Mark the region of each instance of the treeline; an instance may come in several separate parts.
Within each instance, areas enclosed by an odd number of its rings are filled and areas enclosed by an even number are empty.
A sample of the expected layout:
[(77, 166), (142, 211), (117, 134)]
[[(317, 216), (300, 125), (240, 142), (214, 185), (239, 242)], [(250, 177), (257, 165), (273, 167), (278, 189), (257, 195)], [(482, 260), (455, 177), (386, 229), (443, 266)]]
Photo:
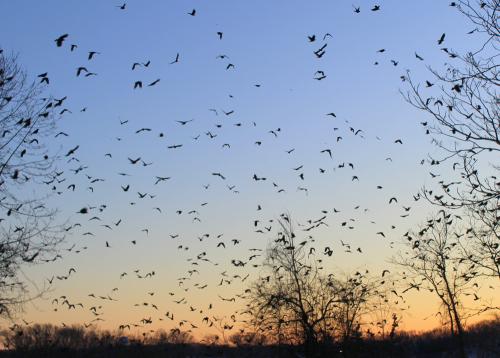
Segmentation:
[(193, 342), (193, 337), (188, 333), (177, 329), (173, 329), (168, 332), (161, 329), (152, 332), (133, 335), (127, 335), (121, 330), (114, 331), (97, 329), (92, 326), (86, 327), (82, 325), (62, 326), (58, 326), (51, 324), (34, 324), (25, 326), (15, 325), (6, 330), (2, 331), (1, 335), (3, 347), (7, 350), (26, 351), (54, 349), (77, 350), (91, 349), (116, 346), (141, 345), (146, 345), (153, 346), (167, 343), (177, 345), (187, 344)]
[[(7, 357), (133, 357), (200, 357), (204, 356), (243, 357), (300, 357), (304, 354), (302, 345), (274, 344), (263, 335), (248, 333), (229, 336), (229, 344), (224, 345), (195, 343), (192, 336), (187, 332), (174, 329), (168, 332), (163, 330), (137, 335), (124, 336), (120, 331), (97, 330), (78, 325), (67, 327), (60, 327), (49, 324), (36, 324), (30, 326), (16, 327), (2, 332), (1, 337), (5, 349), (0, 355)], [(398, 332), (392, 336), (366, 335), (346, 343), (324, 342), (318, 346), (317, 356), (326, 357), (453, 357), (457, 355), (455, 341), (448, 331), (439, 329), (422, 333), (408, 332)], [(500, 357), (500, 316), (471, 326), (465, 331), (468, 355), (472, 357)]]

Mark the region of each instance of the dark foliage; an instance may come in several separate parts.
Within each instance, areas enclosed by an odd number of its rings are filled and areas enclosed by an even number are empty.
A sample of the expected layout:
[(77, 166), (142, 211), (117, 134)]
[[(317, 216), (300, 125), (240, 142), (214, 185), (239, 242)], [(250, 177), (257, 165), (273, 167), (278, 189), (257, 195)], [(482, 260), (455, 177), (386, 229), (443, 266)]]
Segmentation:
[[(283, 357), (303, 356), (302, 347), (291, 345), (240, 344), (236, 346), (220, 345), (205, 345), (194, 343), (169, 343), (167, 336), (163, 336), (166, 341), (161, 341), (162, 335), (156, 335), (154, 339), (130, 339), (129, 344), (123, 344), (122, 336), (105, 331), (99, 332), (79, 326), (62, 328), (46, 325), (38, 328), (46, 328), (45, 332), (50, 332), (50, 336), (42, 336), (34, 327), (22, 327), (3, 333), (4, 342), (16, 340), (14, 336), (32, 335), (37, 331), (38, 337), (28, 337), (24, 340), (38, 341), (37, 346), (25, 346), (0, 353), (1, 357), (152, 357)], [(423, 333), (404, 332), (382, 339), (377, 337), (365, 338), (361, 337), (346, 344), (324, 344), (318, 347), (318, 356), (327, 357), (457, 357), (456, 344), (447, 330), (435, 330)], [(474, 357), (498, 357), (500, 353), (500, 317), (490, 321), (485, 321), (470, 327), (466, 331), (467, 352)]]

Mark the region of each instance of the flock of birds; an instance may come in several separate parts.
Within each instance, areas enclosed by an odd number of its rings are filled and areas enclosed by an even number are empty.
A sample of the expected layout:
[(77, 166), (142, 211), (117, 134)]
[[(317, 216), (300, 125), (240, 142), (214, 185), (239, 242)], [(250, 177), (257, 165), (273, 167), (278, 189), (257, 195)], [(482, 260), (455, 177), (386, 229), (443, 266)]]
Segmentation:
[[(148, 333), (148, 327), (163, 321), (176, 329), (192, 332), (204, 327), (214, 327), (231, 333), (237, 329), (244, 330), (241, 324), (244, 305), (249, 289), (246, 285), (261, 265), (265, 255), (265, 248), (258, 245), (249, 248), (246, 257), (230, 258), (225, 263), (226, 255), (222, 252), (216, 256), (210, 256), (206, 247), (197, 253), (191, 254), (196, 248), (187, 244), (179, 233), (170, 233), (169, 239), (178, 241), (177, 250), (187, 255), (185, 275), (177, 278), (176, 288), (169, 291), (170, 302), (163, 297), (157, 300), (158, 295), (153, 289), (145, 293), (145, 299), (132, 305), (129, 310), (140, 308), (147, 312), (141, 320), (121, 322), (117, 328), (122, 331), (138, 328)], [(144, 155), (129, 156), (118, 153), (102, 153), (105, 160), (123, 163), (123, 171), (117, 173), (121, 183), (117, 184), (117, 191), (126, 196), (129, 206), (134, 207), (145, 201), (155, 203), (151, 210), (155, 213), (177, 217), (187, 217), (194, 224), (203, 220), (204, 211), (210, 204), (206, 201), (188, 209), (178, 209), (173, 213), (166, 213), (161, 204), (155, 204), (166, 198), (157, 197), (158, 188), (169, 184), (173, 176), (161, 173), (151, 176), (149, 180), (151, 187), (147, 190), (136, 189), (128, 179), (148, 167), (154, 168), (155, 164)], [(56, 171), (54, 176), (43, 183), (57, 196), (80, 190), (91, 200), (95, 189), (109, 178), (90, 175), (91, 165), (82, 162), (80, 155), (86, 144), (73, 144), (62, 155), (69, 169)], [(119, 229), (126, 218), (120, 217), (120, 209), (114, 209), (113, 215), (118, 215), (115, 220), (107, 221), (103, 218), (109, 208), (107, 204), (81, 206), (76, 212), (77, 222), (63, 228), (66, 233), (86, 239), (98, 236), (106, 238), (106, 232)], [(54, 311), (73, 310), (86, 311), (89, 319), (84, 323), (86, 327), (106, 321), (106, 308), (120, 300), (120, 287), (115, 287), (106, 293), (89, 292), (85, 300), (76, 299), (70, 294), (53, 297), (51, 301)], [(308, 235), (309, 255), (316, 252), (315, 242), (310, 233), (321, 228), (335, 230), (330, 221), (343, 210), (335, 208), (320, 211), (317, 216), (309, 219), (299, 226), (298, 230)], [(279, 228), (275, 219), (266, 219), (260, 215), (264, 205), (258, 203), (255, 208), (256, 217), (251, 219), (249, 225), (255, 235), (267, 238), (274, 237)], [(244, 287), (243, 292), (229, 296), (217, 295), (216, 301), (206, 302), (203, 306), (192, 304), (190, 297), (196, 293), (211, 288), (216, 289), (237, 284)], [(259, 123), (227, 122), (217, 123), (203, 133), (193, 133), (191, 142), (196, 143), (204, 138), (215, 143), (224, 127), (229, 125), (242, 129), (246, 127), (260, 128)], [(226, 239), (223, 233), (204, 232), (197, 237), (199, 243), (207, 243), (218, 251), (241, 245), (244, 239)], [(332, 34), (327, 33), (323, 35), (309, 34), (304, 35), (304, 41), (314, 46), (311, 55), (321, 61), (325, 59)], [(333, 145), (353, 138), (364, 139), (368, 134), (361, 128), (354, 128), (346, 121), (345, 129), (340, 125), (334, 129)], [(214, 171), (206, 174), (213, 181), (203, 184), (203, 189), (207, 191), (222, 183), (231, 193), (238, 194), (242, 189), (230, 182), (229, 175), (221, 171)], [(165, 132), (150, 127), (130, 128), (134, 124), (126, 120), (121, 120), (115, 124), (129, 136), (153, 135), (166, 140)], [(99, 75), (92, 70), (92, 64), (106, 54), (95, 50), (88, 50), (85, 55), (87, 63), (75, 68), (75, 77), (94, 77)], [(319, 175), (335, 171), (348, 171), (350, 180), (355, 183), (362, 179), (356, 171), (358, 164), (339, 160), (332, 169), (318, 167)], [(120, 283), (132, 279), (147, 280), (155, 278), (158, 273), (153, 270), (132, 269), (121, 273), (115, 280)], [(300, 183), (295, 190), (308, 196), (309, 190), (304, 163), (299, 163), (290, 170)], [(248, 181), (268, 184), (277, 194), (286, 194), (290, 189), (279, 184), (273, 179), (261, 173), (254, 173)], [(78, 43), (74, 43), (70, 34), (64, 33), (54, 39), (53, 43), (58, 50), (74, 52), (80, 51)], [(281, 127), (265, 129), (254, 142), (256, 148), (262, 147), (265, 143), (284, 135), (285, 129)], [(46, 262), (60, 261), (70, 254), (84, 254), (88, 246), (75, 243), (51, 258), (45, 258)], [(400, 206), (400, 218), (409, 217), (413, 205), (403, 205), (408, 200), (388, 194), (387, 205)], [(216, 269), (228, 265), (214, 282), (199, 282), (198, 278), (208, 265)], [(71, 280), (80, 269), (73, 267), (61, 274), (56, 274), (46, 279), (49, 285)], [(150, 81), (138, 79), (129, 84), (132, 91), (140, 91), (148, 87), (161, 86), (161, 77)], [(73, 108), (65, 107), (66, 96), (52, 101), (52, 106), (60, 116), (72, 115)], [(224, 118), (228, 120), (238, 116), (235, 109), (225, 110), (207, 108), (216, 119)], [(363, 247), (340, 240), (341, 248), (346, 254), (363, 254)], [(134, 73), (141, 69), (147, 70), (155, 65), (150, 60), (130, 62), (130, 70)], [(229, 55), (221, 54), (216, 57), (223, 62), (225, 71), (238, 71), (237, 63), (229, 62)], [(142, 235), (130, 241), (128, 245), (138, 245), (140, 240), (146, 240), (152, 228), (146, 227), (139, 229)], [(356, 224), (356, 218), (340, 219), (339, 228), (353, 230)], [(215, 307), (225, 308), (232, 303), (235, 311), (223, 317), (213, 314)], [(104, 239), (102, 245), (104, 250), (111, 250), (126, 243)], [(336, 160), (332, 146), (321, 150), (318, 154), (329, 160)], [(189, 143), (171, 142), (166, 147), (169, 152), (179, 150)], [(328, 80), (328, 74), (323, 70), (317, 70), (312, 78), (317, 81)], [(335, 252), (329, 245), (317, 250), (326, 259)], [(189, 128), (196, 119), (184, 120), (175, 120), (176, 126)], [(180, 53), (175, 53), (169, 62), (170, 66), (177, 66), (183, 59)], [(388, 231), (374, 229), (373, 236), (382, 239), (389, 237)], [(51, 85), (49, 73), (41, 73), (38, 77), (42, 84)], [(179, 317), (184, 312), (197, 314), (198, 318), (188, 320)], [(397, 149), (405, 143), (401, 137), (390, 140)], [(285, 148), (283, 154), (293, 159), (296, 148)], [(372, 14), (383, 10), (380, 5), (375, 4), (368, 9)], [(338, 123), (336, 112), (328, 112), (324, 116)], [(217, 143), (224, 150), (231, 150), (232, 142)], [(126, 3), (116, 6), (116, 11), (130, 11)], [(213, 36), (224, 42), (224, 32), (218, 30)], [(437, 46), (444, 45), (445, 33), (437, 37)], [(380, 281), (385, 281), (390, 270), (384, 269), (380, 275)], [(185, 14), (194, 18), (202, 15), (193, 9)], [(358, 6), (353, 6), (354, 17), (365, 10)], [(71, 133), (60, 131), (54, 137), (71, 137)], [(402, 301), (404, 297), (393, 288), (395, 299)], [(369, 210), (356, 204), (354, 210), (361, 212)], [(452, 58), (457, 57), (450, 49), (442, 48)], [(390, 63), (395, 67), (399, 65), (398, 59), (391, 59)], [(415, 194), (410, 201), (420, 201), (420, 194)], [(384, 185), (374, 185), (374, 190), (384, 190)], [(424, 61), (423, 57), (415, 51), (415, 59)], [(120, 142), (126, 139), (122, 136), (113, 139)], [(379, 55), (385, 54), (386, 49), (377, 50)], [(448, 187), (453, 184), (441, 182), (442, 187)], [(389, 165), (393, 158), (388, 157), (384, 159)], [(426, 81), (426, 87), (432, 87), (433, 83)], [(92, 222), (95, 226), (92, 230), (87, 228)], [(263, 84), (253, 84), (256, 89), (260, 88)], [(425, 130), (427, 122), (421, 122)], [(86, 106), (80, 112), (88, 111)], [(402, 74), (401, 81), (407, 80)], [(436, 106), (444, 106), (437, 101)]]

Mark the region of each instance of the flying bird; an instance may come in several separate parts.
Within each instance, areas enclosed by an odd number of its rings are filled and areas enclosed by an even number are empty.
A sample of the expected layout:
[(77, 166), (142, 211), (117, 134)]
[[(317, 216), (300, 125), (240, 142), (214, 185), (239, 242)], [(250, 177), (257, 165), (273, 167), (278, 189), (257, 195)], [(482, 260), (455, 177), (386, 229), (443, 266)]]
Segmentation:
[(64, 34), (60, 36), (54, 40), (56, 43), (57, 47), (61, 47), (63, 43), (69, 35), (69, 34), (65, 33), (67, 34)]
[(444, 41), (446, 35), (444, 32), (438, 40), (438, 45), (441, 45)]
[(192, 118), (191, 120), (181, 121), (177, 120), (176, 122), (182, 125), (185, 125), (190, 122), (194, 121)]
[(220, 173), (212, 173), (213, 176), (217, 176), (224, 180), (227, 178)]
[(84, 72), (88, 73), (89, 72), (86, 67), (80, 66), (82, 67), (79, 67), (78, 66), (76, 75), (77, 77), (80, 76), (81, 73)]
[(155, 85), (160, 82), (160, 79), (157, 79), (154, 81), (147, 85), (150, 87)]
[(128, 158), (128, 159), (131, 164), (137, 164), (141, 159), (141, 157), (136, 158), (138, 159), (134, 159)]
[(69, 150), (65, 156), (67, 157), (73, 155), (79, 147), (79, 145), (77, 145), (77, 146)]
[(332, 157), (332, 153), (331, 149), (323, 149), (325, 150), (321, 150), (320, 153), (328, 153), (331, 159)]
[(179, 57), (180, 57), (179, 53), (177, 53), (175, 58), (174, 61), (170, 62), (170, 64), (174, 64), (179, 62)]
[(88, 60), (91, 60), (96, 54), (100, 54), (100, 52), (93, 51), (89, 51), (88, 56)]

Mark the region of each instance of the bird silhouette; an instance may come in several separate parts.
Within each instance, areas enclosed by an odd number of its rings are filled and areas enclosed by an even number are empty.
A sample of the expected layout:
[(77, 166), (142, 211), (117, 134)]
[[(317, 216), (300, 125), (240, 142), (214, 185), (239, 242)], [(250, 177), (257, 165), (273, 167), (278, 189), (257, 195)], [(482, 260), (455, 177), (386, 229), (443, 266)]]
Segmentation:
[(88, 60), (89, 60), (93, 59), (95, 55), (100, 54), (100, 52), (93, 51), (89, 51), (88, 54)]
[(132, 164), (137, 164), (141, 159), (141, 157), (139, 157), (136, 159), (132, 159), (129, 157), (128, 159), (131, 165)]
[(174, 64), (179, 62), (179, 59), (180, 55), (181, 54), (177, 53), (175, 59), (171, 62), (170, 63), (170, 64)]
[(61, 47), (66, 39), (68, 38), (69, 34), (64, 34), (60, 36), (54, 40), (56, 43), (57, 47)]
[(211, 174), (214, 176), (217, 176), (224, 180), (227, 178), (220, 173), (216, 172)]
[(89, 73), (89, 72), (86, 67), (80, 66), (82, 67), (78, 67), (77, 69), (76, 76), (79, 77), (83, 71), (84, 72)]
[(444, 32), (438, 40), (438, 45), (441, 45), (444, 41), (446, 35)]
[(77, 150), (79, 149), (79, 145), (76, 146), (68, 151), (65, 156), (67, 157), (73, 155), (76, 151)]
[(185, 124), (189, 123), (193, 121), (193, 119), (184, 121), (177, 120), (176, 122), (182, 125), (187, 125)]
[(148, 84), (149, 87), (154, 86), (160, 82), (160, 79), (157, 79), (152, 82)]

